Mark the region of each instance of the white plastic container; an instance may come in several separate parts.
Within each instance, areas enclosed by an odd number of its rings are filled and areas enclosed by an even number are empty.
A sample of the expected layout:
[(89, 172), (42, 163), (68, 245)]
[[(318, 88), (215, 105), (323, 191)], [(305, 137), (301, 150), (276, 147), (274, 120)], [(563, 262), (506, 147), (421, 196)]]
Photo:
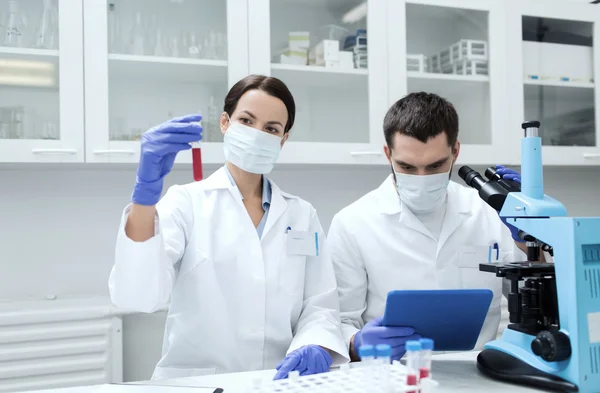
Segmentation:
[(560, 81), (589, 82), (593, 82), (593, 56), (592, 47), (572, 45), (523, 41), (522, 45), (524, 77), (528, 79), (534, 79)]
[(453, 64), (452, 69), (452, 73), (459, 75), (467, 75), (471, 76), (480, 75), (488, 75), (488, 65), (487, 61), (467, 60), (462, 60)]
[(338, 65), (340, 60), (339, 55), (339, 41), (335, 40), (321, 40), (309, 53), (309, 63), (319, 66), (326, 66), (327, 64), (338, 63)]
[(454, 44), (450, 47), (450, 55), (452, 63), (464, 60), (481, 60), (488, 61), (488, 50), (486, 41), (470, 40), (463, 39), (458, 42)]
[(422, 54), (407, 54), (407, 71), (422, 72), (420, 73), (428, 72), (429, 67), (428, 64), (428, 60), (426, 56)]

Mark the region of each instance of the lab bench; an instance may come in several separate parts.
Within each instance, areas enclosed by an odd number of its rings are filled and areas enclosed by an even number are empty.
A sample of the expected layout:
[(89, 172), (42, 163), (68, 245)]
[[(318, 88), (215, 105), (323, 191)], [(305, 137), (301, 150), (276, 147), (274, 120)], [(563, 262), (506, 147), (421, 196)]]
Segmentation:
[[(504, 383), (492, 380), (479, 373), (476, 366), (476, 359), (478, 352), (465, 352), (433, 355), (432, 376), (439, 384), (435, 391), (437, 393), (458, 393), (473, 392), (500, 393), (509, 390), (513, 393), (528, 393), (541, 392), (538, 390)], [(138, 382), (135, 384), (160, 385), (164, 386), (164, 393), (171, 393), (175, 391), (184, 393), (190, 390), (185, 387), (199, 387), (222, 388), (225, 393), (246, 393), (247, 389), (256, 378), (271, 380), (276, 371), (273, 370), (257, 371), (226, 374), (222, 374), (166, 380)], [(82, 387), (48, 390), (42, 391), (46, 393), (125, 393), (129, 391), (122, 385), (100, 385), (89, 387)], [(163, 392), (163, 389), (152, 388), (153, 393)], [(137, 388), (135, 392), (141, 392)]]

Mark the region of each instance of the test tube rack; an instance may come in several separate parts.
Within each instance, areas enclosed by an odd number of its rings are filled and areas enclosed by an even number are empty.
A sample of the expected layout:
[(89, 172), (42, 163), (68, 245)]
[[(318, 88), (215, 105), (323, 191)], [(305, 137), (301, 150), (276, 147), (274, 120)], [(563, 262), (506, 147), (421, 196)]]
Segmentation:
[(374, 392), (389, 393), (414, 392), (425, 393), (434, 393), (439, 383), (431, 378), (425, 378), (418, 381), (417, 385), (407, 385), (407, 368), (398, 362), (392, 364), (364, 365), (360, 363), (355, 367), (350, 368), (349, 365), (345, 365), (338, 370), (334, 370), (327, 373), (303, 376), (299, 376), (298, 372), (290, 372), (288, 379), (264, 382), (260, 380), (255, 380), (252, 386), (248, 388), (247, 393), (370, 393)]

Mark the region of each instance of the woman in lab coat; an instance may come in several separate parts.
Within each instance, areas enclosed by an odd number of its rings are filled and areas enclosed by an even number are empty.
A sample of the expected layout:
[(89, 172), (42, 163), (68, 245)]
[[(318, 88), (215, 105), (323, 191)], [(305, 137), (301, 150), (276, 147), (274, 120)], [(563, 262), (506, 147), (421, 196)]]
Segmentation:
[(111, 299), (117, 307), (149, 313), (169, 306), (161, 358), (154, 372), (153, 379), (277, 368), (276, 378), (284, 378), (291, 369), (307, 374), (327, 371), (333, 362), (342, 363), (348, 361), (348, 350), (341, 336), (336, 282), (324, 234), (315, 210), (308, 202), (282, 191), (264, 175), (270, 172), (294, 122), (295, 108), (293, 97), (283, 82), (275, 78), (251, 75), (236, 83), (226, 96), (220, 126), (224, 139), (225, 165), (203, 181), (170, 187), (159, 202), (164, 177), (168, 174), (179, 151), (190, 149), (190, 143), (201, 140), (200, 115), (194, 115), (173, 119), (144, 133), (141, 142), (141, 155), (131, 204), (125, 208), (118, 233), (115, 261), (109, 280)]

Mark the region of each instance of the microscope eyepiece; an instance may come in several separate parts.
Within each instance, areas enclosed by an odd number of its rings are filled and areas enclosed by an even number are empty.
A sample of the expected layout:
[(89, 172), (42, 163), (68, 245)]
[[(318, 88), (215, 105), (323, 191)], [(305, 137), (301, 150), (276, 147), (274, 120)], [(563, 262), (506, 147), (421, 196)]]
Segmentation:
[(462, 166), (458, 172), (460, 178), (470, 187), (474, 188), (479, 191), (484, 184), (487, 182), (482, 178), (481, 174), (468, 166)]

